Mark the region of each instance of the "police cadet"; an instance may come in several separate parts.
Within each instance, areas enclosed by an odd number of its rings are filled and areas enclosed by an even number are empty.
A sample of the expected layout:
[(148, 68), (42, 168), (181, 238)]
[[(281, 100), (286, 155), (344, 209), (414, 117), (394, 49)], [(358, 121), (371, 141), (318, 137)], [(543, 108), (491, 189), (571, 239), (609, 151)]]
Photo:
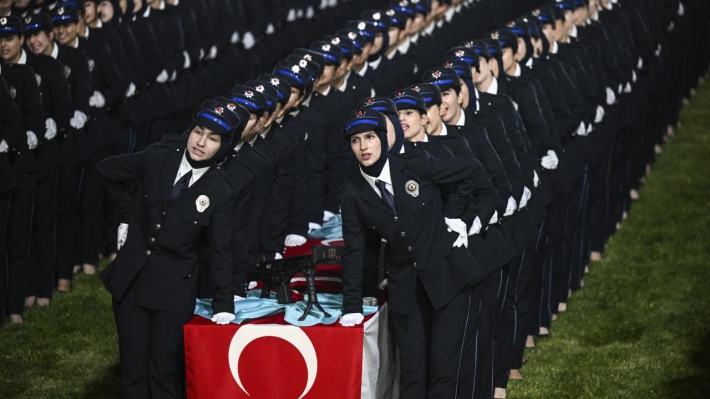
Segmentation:
[[(57, 205), (57, 172), (61, 159), (61, 151), (58, 141), (63, 139), (73, 113), (73, 106), (68, 84), (62, 63), (47, 55), (34, 53), (23, 49), (18, 63), (24, 63), (35, 70), (45, 115), (45, 130), (42, 136), (38, 137), (40, 144), (37, 150), (37, 157), (40, 164), (40, 172), (38, 176), (34, 208), (32, 238), (32, 263), (27, 294), (27, 305), (31, 306), (37, 297), (37, 305), (47, 306), (52, 295), (54, 283)], [(40, 16), (31, 15), (25, 18), (24, 37), (26, 48), (30, 48), (31, 44), (42, 39), (35, 38), (39, 35), (45, 35), (51, 25), (46, 15)]]
[[(207, 235), (214, 292), (212, 320), (219, 324), (225, 324), (234, 319), (232, 284), (232, 229), (231, 222), (235, 197), (230, 175), (219, 166), (232, 149), (232, 135), (240, 121), (236, 114), (225, 111), (221, 104), (208, 99), (194, 113), (189, 136), (169, 135), (162, 141), (143, 152), (105, 159), (98, 167), (107, 188), (116, 202), (122, 223), (118, 235), (120, 249), (116, 258), (101, 274), (102, 281), (112, 296), (121, 356), (124, 397), (183, 397), (181, 390), (183, 326), (192, 316), (197, 292), (198, 264), (195, 243), (202, 233)], [(125, 182), (139, 180), (139, 197), (128, 190)]]
[(342, 29), (336, 32), (337, 36), (330, 37), (331, 43), (340, 47), (343, 54), (343, 60), (340, 67), (336, 72), (336, 76), (331, 85), (347, 95), (354, 104), (364, 98), (374, 96), (374, 89), (372, 83), (357, 73), (353, 73), (353, 65), (359, 60), (363, 59), (362, 55), (366, 44), (364, 38), (358, 34), (357, 30), (346, 29)]
[(26, 136), (26, 140), (23, 144), (14, 140), (13, 147), (9, 148), (11, 155), (11, 164), (19, 187), (10, 195), (10, 206), (7, 230), (13, 232), (7, 236), (8, 255), (8, 276), (7, 313), (13, 323), (22, 323), (30, 266), (29, 241), (37, 176), (39, 169), (35, 151), (39, 144), (39, 137), (44, 136), (45, 126), (44, 111), (36, 77), (32, 68), (19, 62), (23, 55), (22, 48), (23, 39), (22, 30), (22, 21), (16, 16), (0, 17), (0, 53), (5, 63), (1, 66), (0, 73), (7, 82), (10, 94), (19, 114), (20, 123)]
[[(359, 165), (341, 191), (340, 200), (342, 208), (345, 249), (343, 260), (344, 308), (340, 323), (346, 327), (362, 323), (362, 278), (366, 233), (372, 229), (389, 242), (385, 256), (390, 275), (388, 288), (392, 322), (401, 358), (400, 392), (403, 397), (422, 398), (435, 393), (443, 397), (455, 397), (458, 361), (464, 337), (469, 294), (469, 283), (476, 274), (473, 260), (465, 249), (457, 247), (467, 242), (467, 228), (460, 218), (475, 186), (480, 171), (471, 158), (446, 158), (434, 160), (427, 156), (406, 158), (387, 156), (387, 125), (384, 115), (372, 110), (357, 110), (346, 115), (344, 130)], [(452, 184), (456, 187), (444, 206), (438, 184)]]

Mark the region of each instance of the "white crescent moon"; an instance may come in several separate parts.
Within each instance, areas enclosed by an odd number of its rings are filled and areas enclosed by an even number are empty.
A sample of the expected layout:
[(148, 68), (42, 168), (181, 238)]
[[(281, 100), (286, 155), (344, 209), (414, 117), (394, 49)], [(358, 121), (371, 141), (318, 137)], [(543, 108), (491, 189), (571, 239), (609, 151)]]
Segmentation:
[(244, 349), (253, 341), (259, 338), (266, 337), (273, 337), (282, 339), (292, 344), (300, 353), (303, 357), (305, 361), (307, 369), (307, 383), (305, 388), (299, 399), (301, 399), (311, 390), (316, 378), (318, 366), (318, 362), (315, 349), (309, 337), (299, 328), (295, 326), (271, 324), (265, 324), (261, 325), (247, 325), (243, 326), (237, 330), (232, 339), (228, 353), (230, 369), (235, 380), (244, 393), (250, 396), (242, 384), (239, 374), (239, 363), (240, 357)]

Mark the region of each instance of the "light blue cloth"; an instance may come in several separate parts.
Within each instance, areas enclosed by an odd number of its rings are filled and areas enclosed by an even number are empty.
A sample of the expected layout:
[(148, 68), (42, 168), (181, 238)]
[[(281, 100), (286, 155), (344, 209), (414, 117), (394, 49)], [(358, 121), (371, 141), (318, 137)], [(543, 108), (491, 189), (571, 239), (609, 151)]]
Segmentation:
[[(317, 294), (319, 304), (332, 316), (328, 317), (314, 306), (303, 322), (299, 320), (308, 305), (307, 295), (304, 300), (291, 304), (278, 304), (274, 292), (269, 299), (260, 299), (261, 290), (250, 290), (245, 300), (235, 302), (235, 319), (232, 323), (241, 324), (247, 321), (266, 317), (285, 312), (284, 320), (290, 324), (301, 327), (312, 326), (318, 324), (333, 324), (342, 316), (342, 304), (343, 298), (342, 294)], [(210, 299), (198, 299), (196, 302), (195, 315), (210, 319), (213, 313)], [(378, 306), (363, 306), (363, 315), (367, 316), (377, 312)]]
[(343, 237), (342, 232), (342, 219), (341, 215), (335, 215), (325, 222), (321, 228), (310, 232), (309, 235), (310, 238), (319, 239), (334, 239)]

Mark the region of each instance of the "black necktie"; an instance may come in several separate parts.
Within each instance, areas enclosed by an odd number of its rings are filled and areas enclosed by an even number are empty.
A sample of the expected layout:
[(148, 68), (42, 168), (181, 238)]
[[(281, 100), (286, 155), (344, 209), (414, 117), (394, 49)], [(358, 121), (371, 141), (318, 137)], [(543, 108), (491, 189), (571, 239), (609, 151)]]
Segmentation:
[(395, 215), (397, 214), (393, 195), (386, 188), (386, 183), (380, 180), (376, 180), (375, 183), (380, 191), (383, 203), (391, 209), (393, 214)]
[(192, 176), (192, 170), (190, 170), (175, 183), (172, 189), (170, 200), (172, 201), (179, 197), (182, 193), (188, 189), (190, 180)]

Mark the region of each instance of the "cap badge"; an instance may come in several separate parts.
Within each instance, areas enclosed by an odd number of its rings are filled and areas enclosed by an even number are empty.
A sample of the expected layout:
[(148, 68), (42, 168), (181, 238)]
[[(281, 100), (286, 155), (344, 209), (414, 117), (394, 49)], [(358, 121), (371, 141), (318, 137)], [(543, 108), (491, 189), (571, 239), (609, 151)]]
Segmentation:
[(57, 11), (57, 12), (59, 15), (63, 15), (65, 11), (64, 7), (60, 7)]
[(298, 65), (294, 65), (291, 69), (292, 72), (297, 74), (298, 73), (300, 72), (300, 69)]
[(378, 13), (373, 14), (373, 20), (378, 21), (381, 19), (381, 13), (377, 12)]
[(452, 63), (449, 61), (447, 61), (444, 65), (444, 67), (449, 68), (453, 67), (452, 66)]
[(441, 77), (441, 72), (437, 70), (432, 73), (432, 77), (436, 78), (434, 79), (439, 79), (440, 75)]
[(357, 118), (361, 118), (365, 116), (363, 110), (359, 110), (356, 114), (356, 116)]
[(405, 183), (405, 189), (407, 193), (416, 198), (419, 194), (419, 185), (416, 181), (412, 180), (410, 180)]
[(396, 93), (396, 97), (402, 97), (404, 93), (401, 91), (399, 91)]
[(340, 44), (341, 41), (339, 37), (335, 37), (331, 39), (331, 43), (334, 44)]
[(270, 82), (271, 82), (271, 84), (275, 86), (279, 86), (280, 84), (280, 80), (276, 78), (272, 78)]
[(234, 111), (236, 108), (235, 104), (231, 103), (230, 102), (227, 106), (227, 107), (230, 111)]
[(264, 86), (262, 85), (260, 85), (255, 88), (258, 92), (262, 92), (263, 94), (264, 90)]
[(28, 24), (32, 21), (32, 17), (31, 16), (27, 16), (29, 17), (26, 17), (24, 21), (25, 21), (26, 24)]
[(516, 26), (515, 22), (513, 21), (511, 21), (507, 23), (507, 27), (510, 27), (511, 28)]
[(358, 36), (357, 33), (353, 32), (349, 32), (351, 33), (348, 33), (348, 37), (352, 40), (355, 40), (357, 37)]
[(5, 25), (7, 23), (7, 19), (3, 17), (4, 18), (0, 18), (0, 25)]
[(499, 33), (500, 32), (494, 32), (491, 34), (491, 38), (494, 40), (498, 40), (500, 36)]
[(364, 22), (360, 22), (357, 27), (359, 31), (360, 30), (364, 30), (366, 27), (366, 23)]
[(310, 62), (311, 60), (312, 62), (312, 58), (310, 54), (306, 54), (303, 56), (303, 60), (304, 59)]
[(308, 64), (307, 60), (303, 59), (301, 61), (300, 59), (299, 66), (305, 68)]
[(209, 206), (210, 202), (209, 198), (205, 195), (201, 195), (197, 198), (196, 203), (196, 205), (197, 211), (201, 213), (205, 211)]
[(371, 105), (373, 102), (373, 98), (369, 98), (366, 100), (367, 104), (367, 105)]
[(471, 48), (473, 46), (473, 42), (471, 41), (467, 41), (463, 44), (468, 48)]
[(247, 91), (243, 94), (248, 98), (253, 98), (254, 94), (252, 91)]
[(458, 50), (455, 52), (455, 56), (458, 57), (463, 57), (464, 55), (464, 51), (462, 50)]
[(328, 44), (325, 44), (322, 46), (322, 50), (326, 52), (329, 52), (331, 48), (332, 47)]
[(532, 11), (532, 15), (537, 17), (538, 16), (540, 15), (540, 10), (538, 9), (536, 9)]
[(215, 110), (215, 112), (221, 115), (224, 111), (223, 107), (216, 107)]
[(420, 90), (419, 86), (416, 86), (412, 88), (413, 91), (420, 92)]

